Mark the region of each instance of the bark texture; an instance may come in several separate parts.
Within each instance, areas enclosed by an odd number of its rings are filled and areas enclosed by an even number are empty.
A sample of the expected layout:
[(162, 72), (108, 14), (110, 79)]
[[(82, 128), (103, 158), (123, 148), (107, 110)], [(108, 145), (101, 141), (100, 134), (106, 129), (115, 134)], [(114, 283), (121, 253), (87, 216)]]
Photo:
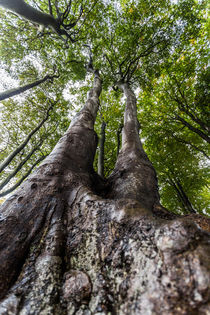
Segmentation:
[(197, 215), (178, 217), (170, 213), (160, 205), (155, 172), (142, 147), (138, 134), (138, 122), (136, 117), (135, 96), (127, 84), (122, 84), (122, 88), (128, 100), (125, 113), (122, 146), (114, 171), (106, 183), (93, 170), (92, 165), (97, 143), (97, 138), (93, 128), (99, 104), (99, 96), (101, 89), (100, 75), (96, 71), (94, 83), (84, 107), (72, 122), (70, 128), (52, 152), (37, 170), (1, 208), (0, 235), (0, 314), (43, 314), (85, 314), (140, 314), (144, 315), (157, 314), (173, 315), (190, 314), (208, 314), (210, 262), (209, 234), (203, 230), (210, 228), (209, 220)]

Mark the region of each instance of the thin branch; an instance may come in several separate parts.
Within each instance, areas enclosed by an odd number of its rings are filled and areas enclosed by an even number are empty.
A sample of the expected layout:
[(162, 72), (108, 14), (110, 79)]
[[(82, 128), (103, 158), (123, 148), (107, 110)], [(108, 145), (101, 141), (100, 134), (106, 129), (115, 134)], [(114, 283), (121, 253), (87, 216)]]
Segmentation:
[(172, 135), (175, 140), (179, 142), (184, 144), (189, 145), (195, 150), (200, 152), (208, 159), (210, 159), (210, 157), (206, 154), (204, 150), (203, 150), (197, 146), (193, 144), (192, 143), (180, 138), (175, 135)]
[(81, 6), (79, 15), (77, 19), (75, 21), (68, 24), (66, 24), (62, 23), (62, 26), (67, 30), (69, 30), (75, 26), (76, 26), (76, 25), (80, 19), (83, 13), (83, 7)]
[(70, 0), (66, 8), (66, 9), (63, 14), (62, 17), (63, 20), (67, 18), (69, 13), (70, 13), (72, 1)]
[(2, 190), (9, 182), (21, 169), (26, 162), (30, 159), (34, 152), (38, 150), (42, 144), (43, 142), (43, 140), (42, 140), (37, 144), (38, 145), (34, 147), (25, 158), (24, 160), (20, 162), (16, 168), (0, 183), (0, 190)]
[(196, 133), (202, 138), (209, 143), (210, 143), (210, 137), (204, 133), (199, 129), (193, 126), (180, 116), (177, 114), (175, 114), (175, 119), (179, 121), (189, 129), (194, 132)]
[(112, 62), (108, 56), (107, 55), (107, 54), (102, 55), (106, 58), (110, 66), (112, 73), (115, 74), (114, 69)]
[(140, 58), (145, 57), (149, 55), (153, 52), (153, 48), (155, 47), (162, 42), (165, 42), (165, 40), (162, 40), (155, 43), (146, 49), (135, 58), (131, 60), (123, 77), (123, 80), (125, 80), (130, 71), (132, 65), (139, 61)]
[(47, 119), (48, 119), (50, 110), (52, 109), (55, 103), (53, 103), (48, 109), (45, 117), (38, 125), (35, 129), (33, 129), (22, 143), (6, 158), (0, 166), (0, 172), (2, 172), (10, 163), (14, 158), (27, 144), (31, 138), (43, 125)]
[(48, 6), (50, 15), (54, 15), (52, 13), (52, 7), (51, 0), (48, 0)]

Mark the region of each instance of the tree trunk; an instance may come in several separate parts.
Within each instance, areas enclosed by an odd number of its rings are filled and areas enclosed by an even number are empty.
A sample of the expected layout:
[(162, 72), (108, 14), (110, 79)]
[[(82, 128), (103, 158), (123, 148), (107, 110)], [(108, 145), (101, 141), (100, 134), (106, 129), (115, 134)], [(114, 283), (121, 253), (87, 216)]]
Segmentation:
[(0, 101), (4, 100), (13, 96), (18, 95), (26, 91), (43, 83), (48, 80), (52, 80), (56, 77), (58, 77), (59, 76), (54, 76), (46, 75), (44, 78), (23, 86), (16, 88), (5, 91), (1, 93), (0, 94)]
[(34, 163), (28, 170), (14, 185), (2, 192), (0, 192), (0, 197), (3, 197), (9, 194), (15, 190), (16, 188), (20, 186), (25, 179), (29, 176), (32, 171), (40, 162), (44, 160), (46, 156), (42, 155), (41, 157), (37, 159)]
[(101, 128), (99, 143), (99, 147), (98, 164), (98, 173), (103, 179), (104, 177), (104, 151), (105, 137), (105, 133), (106, 125), (105, 121), (102, 121)]
[(87, 314), (166, 314), (208, 314), (209, 290), (209, 259), (210, 251), (207, 245), (208, 235), (192, 221), (198, 222), (204, 228), (209, 229), (210, 225), (208, 220), (198, 215), (179, 217), (170, 213), (160, 205), (155, 172), (141, 145), (138, 134), (138, 122), (136, 116), (136, 97), (127, 84), (120, 85), (127, 97), (127, 104), (125, 113), (122, 146), (114, 171), (106, 183), (95, 173), (92, 166), (97, 143), (97, 138), (93, 128), (99, 102), (98, 98), (101, 91), (100, 75), (96, 71), (93, 89), (90, 92), (85, 106), (72, 122), (67, 132), (60, 140), (54, 149), (37, 170), (1, 208), (0, 235), (0, 291), (1, 295), (0, 314)]
[(117, 131), (117, 158), (118, 156), (120, 151), (121, 143), (121, 134), (122, 132), (123, 124), (120, 124), (120, 125)]
[(3, 182), (0, 182), (0, 196), (2, 190), (10, 181), (21, 169), (25, 163), (29, 160), (34, 153), (36, 151), (40, 149), (43, 142), (43, 140), (41, 140), (28, 154), (16, 167), (15, 169), (8, 174), (6, 178), (1, 181)]
[(180, 181), (176, 179), (171, 179), (173, 178), (169, 177), (169, 182), (172, 186), (176, 192), (179, 200), (180, 200), (182, 206), (185, 213), (196, 213), (196, 212), (191, 203), (187, 195), (184, 190)]
[(9, 165), (16, 155), (20, 153), (23, 148), (26, 147), (26, 146), (32, 137), (44, 124), (48, 119), (50, 110), (53, 108), (54, 104), (51, 104), (51, 105), (48, 109), (45, 116), (42, 121), (38, 124), (38, 126), (33, 129), (22, 143), (0, 164), (0, 172), (1, 172)]
[(175, 116), (177, 121), (179, 121), (190, 130), (197, 134), (198, 135), (207, 142), (210, 143), (210, 137), (202, 131), (199, 129), (193, 126), (188, 122), (180, 116), (176, 114)]

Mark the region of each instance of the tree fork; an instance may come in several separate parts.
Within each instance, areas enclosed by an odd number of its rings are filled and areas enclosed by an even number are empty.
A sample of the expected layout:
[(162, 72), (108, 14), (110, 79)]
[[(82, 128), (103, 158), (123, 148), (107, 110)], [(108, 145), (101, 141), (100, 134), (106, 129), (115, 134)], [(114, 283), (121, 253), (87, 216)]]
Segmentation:
[(109, 195), (112, 198), (128, 198), (136, 200), (141, 204), (142, 209), (146, 209), (152, 211), (154, 204), (159, 201), (159, 195), (157, 189), (157, 180), (155, 171), (144, 150), (139, 136), (139, 129), (140, 125), (137, 118), (136, 99), (135, 95), (128, 83), (121, 82), (117, 84), (126, 96), (126, 107), (124, 117), (124, 126), (122, 132), (122, 148), (118, 156), (115, 168), (110, 176), (108, 180), (110, 188)]

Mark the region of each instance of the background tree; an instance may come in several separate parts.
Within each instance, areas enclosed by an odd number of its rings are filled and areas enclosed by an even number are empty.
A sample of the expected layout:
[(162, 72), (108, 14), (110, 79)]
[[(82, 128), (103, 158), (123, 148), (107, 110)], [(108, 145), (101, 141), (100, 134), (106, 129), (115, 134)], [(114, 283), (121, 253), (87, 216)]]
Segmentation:
[(163, 203), (175, 211), (188, 211), (186, 207), (180, 199), (180, 195), (174, 185), (174, 182), (181, 181), (184, 190), (189, 199), (197, 211), (207, 213), (209, 200), (207, 196), (208, 184), (208, 173), (209, 147), (206, 143), (208, 140), (208, 132), (209, 120), (207, 110), (209, 101), (208, 90), (208, 74), (209, 70), (207, 61), (206, 36), (205, 27), (201, 27), (200, 37), (191, 39), (186, 43), (181, 51), (168, 60), (167, 68), (163, 71), (160, 77), (154, 81), (144, 89), (144, 93), (139, 93), (139, 103), (143, 105), (142, 117), (143, 135), (145, 139), (145, 147), (158, 173), (162, 199)]

